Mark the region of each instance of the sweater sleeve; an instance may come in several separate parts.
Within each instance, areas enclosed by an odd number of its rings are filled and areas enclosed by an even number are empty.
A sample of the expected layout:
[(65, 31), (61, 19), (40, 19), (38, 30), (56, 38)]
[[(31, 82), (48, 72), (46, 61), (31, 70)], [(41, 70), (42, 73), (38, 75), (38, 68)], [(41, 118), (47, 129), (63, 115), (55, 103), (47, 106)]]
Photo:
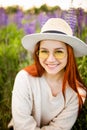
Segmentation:
[[(70, 97), (70, 92), (67, 96), (67, 100), (68, 99), (64, 109), (60, 112), (62, 113), (60, 113), (52, 120), (51, 121), (48, 126), (44, 126), (40, 129), (43, 130), (71, 130), (71, 129), (73, 126), (77, 118), (78, 114), (78, 106), (79, 108), (78, 103), (78, 98), (76, 94), (76, 93), (71, 94), (71, 95)], [(71, 98), (68, 98), (69, 97)]]
[(32, 94), (29, 82), (27, 78), (28, 78), (27, 75), (27, 73), (23, 71), (21, 71), (17, 74), (14, 84), (14, 86), (12, 94), (12, 113), (14, 125), (13, 128), (14, 126), (14, 130), (39, 130), (41, 129), (37, 127), (37, 123), (33, 117), (32, 114), (32, 107), (33, 103)]

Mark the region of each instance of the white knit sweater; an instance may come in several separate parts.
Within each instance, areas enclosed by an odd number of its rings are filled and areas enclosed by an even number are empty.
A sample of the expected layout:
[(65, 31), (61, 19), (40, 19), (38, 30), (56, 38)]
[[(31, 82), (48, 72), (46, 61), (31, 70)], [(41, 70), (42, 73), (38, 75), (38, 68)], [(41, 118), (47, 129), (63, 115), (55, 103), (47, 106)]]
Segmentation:
[(48, 85), (44, 77), (33, 77), (28, 74), (25, 70), (21, 70), (17, 75), (15, 81), (13, 90), (12, 95), (12, 113), (14, 124), (14, 130), (70, 130), (74, 124), (77, 118), (78, 112), (78, 98), (76, 93), (69, 87), (66, 90), (65, 97), (66, 95), (66, 103), (64, 100), (62, 92), (61, 92), (55, 97), (53, 97), (49, 86)]

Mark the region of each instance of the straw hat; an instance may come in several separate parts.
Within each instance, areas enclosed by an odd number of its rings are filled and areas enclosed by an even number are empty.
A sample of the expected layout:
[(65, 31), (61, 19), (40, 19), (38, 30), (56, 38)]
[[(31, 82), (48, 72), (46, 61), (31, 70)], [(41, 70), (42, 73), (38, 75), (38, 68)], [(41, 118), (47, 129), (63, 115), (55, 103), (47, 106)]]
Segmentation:
[(82, 56), (87, 55), (87, 44), (86, 44), (81, 40), (78, 38), (74, 36), (73, 35), (72, 29), (71, 28), (66, 21), (62, 20), (64, 19), (58, 18), (52, 18), (48, 20), (43, 26), (40, 33), (31, 34), (24, 36), (22, 40), (22, 44), (24, 47), (26, 49), (32, 52), (33, 52), (36, 42), (37, 43), (42, 40), (56, 40), (67, 43), (68, 44), (73, 48), (75, 56), (77, 57), (81, 57)]

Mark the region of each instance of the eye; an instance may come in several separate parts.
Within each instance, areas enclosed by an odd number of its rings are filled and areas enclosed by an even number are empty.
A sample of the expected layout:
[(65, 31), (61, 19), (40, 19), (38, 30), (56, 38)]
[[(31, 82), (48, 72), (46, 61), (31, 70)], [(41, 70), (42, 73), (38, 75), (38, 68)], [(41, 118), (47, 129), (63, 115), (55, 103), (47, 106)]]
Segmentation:
[(60, 59), (64, 58), (65, 54), (65, 52), (61, 50), (57, 50), (54, 52), (54, 56), (59, 59)]
[(39, 50), (39, 57), (42, 58), (46, 58), (50, 55), (49, 54), (48, 50), (43, 49), (44, 50), (40, 49), (42, 50)]
[(61, 50), (57, 50), (56, 52), (55, 50), (55, 54), (61, 54), (65, 53)]
[(48, 51), (46, 50), (39, 50), (40, 53), (48, 53)]

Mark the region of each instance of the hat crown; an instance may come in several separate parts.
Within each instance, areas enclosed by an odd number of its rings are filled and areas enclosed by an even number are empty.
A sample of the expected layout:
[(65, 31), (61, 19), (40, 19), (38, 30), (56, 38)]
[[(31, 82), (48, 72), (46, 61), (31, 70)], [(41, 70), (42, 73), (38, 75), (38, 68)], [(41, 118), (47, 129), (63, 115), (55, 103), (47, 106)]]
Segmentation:
[(68, 35), (73, 35), (72, 29), (71, 28), (68, 23), (64, 20), (59, 18), (52, 18), (48, 20), (43, 26), (41, 30), (41, 32), (50, 31), (51, 30), (65, 33)]

